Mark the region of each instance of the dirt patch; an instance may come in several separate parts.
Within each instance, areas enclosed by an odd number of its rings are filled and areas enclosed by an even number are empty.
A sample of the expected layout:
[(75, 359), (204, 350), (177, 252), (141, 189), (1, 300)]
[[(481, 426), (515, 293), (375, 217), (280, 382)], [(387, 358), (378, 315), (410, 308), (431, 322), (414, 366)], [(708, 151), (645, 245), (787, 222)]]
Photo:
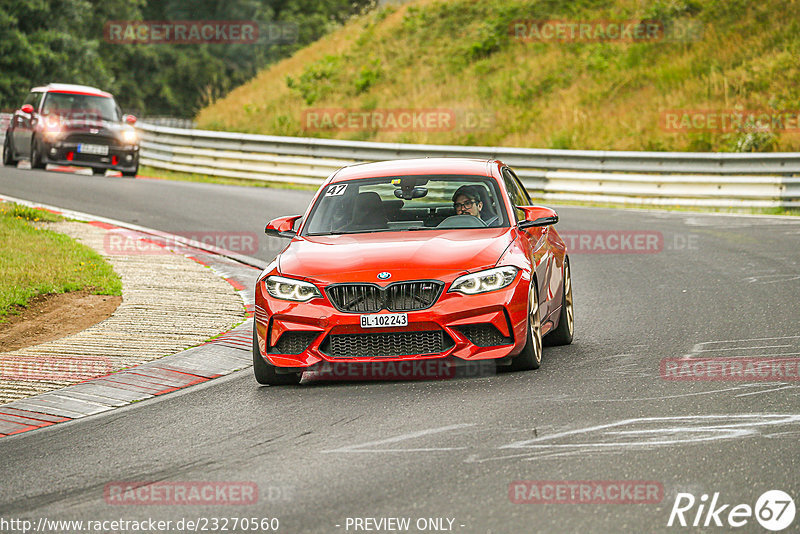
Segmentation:
[(97, 295), (91, 294), (87, 291), (42, 295), (31, 300), (27, 308), (20, 308), (19, 315), (8, 315), (6, 322), (0, 323), (0, 352), (6, 352), (31, 346), (58, 339), (81, 331), (110, 317), (122, 301), (120, 296)]

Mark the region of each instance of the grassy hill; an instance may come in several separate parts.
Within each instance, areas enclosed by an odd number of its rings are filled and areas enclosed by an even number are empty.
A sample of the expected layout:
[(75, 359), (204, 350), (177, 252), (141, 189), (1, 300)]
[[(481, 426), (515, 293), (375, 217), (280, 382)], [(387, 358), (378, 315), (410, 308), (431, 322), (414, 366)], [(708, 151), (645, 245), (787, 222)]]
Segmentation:
[[(728, 132), (667, 130), (664, 113), (673, 110), (743, 110), (800, 112), (800, 0), (482, 0), (420, 1), (386, 7), (351, 20), (344, 27), (262, 72), (255, 79), (198, 113), (199, 128), (280, 135), (417, 143), (489, 145), (575, 149), (709, 151), (800, 151), (800, 127), (795, 117), (788, 131), (757, 129), (751, 123)], [(598, 42), (533, 41), (514, 36), (511, 23), (522, 20), (609, 21), (658, 20), (664, 38), (626, 42), (612, 39)], [(434, 129), (309, 128), (308, 113), (326, 109), (369, 110), (443, 110), (453, 116), (455, 126), (439, 132)], [(689, 38), (681, 38), (681, 29), (691, 29)]]

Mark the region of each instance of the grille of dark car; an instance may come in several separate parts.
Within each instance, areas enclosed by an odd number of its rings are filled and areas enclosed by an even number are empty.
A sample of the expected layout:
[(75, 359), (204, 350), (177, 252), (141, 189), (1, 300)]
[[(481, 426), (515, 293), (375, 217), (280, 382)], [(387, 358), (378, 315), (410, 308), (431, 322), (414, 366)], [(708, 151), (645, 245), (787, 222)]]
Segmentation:
[(399, 282), (391, 284), (385, 288), (372, 284), (338, 284), (330, 286), (326, 289), (328, 296), (335, 307), (340, 311), (354, 313), (376, 312), (386, 309), (393, 312), (401, 312), (421, 310), (432, 306), (439, 296), (444, 285), (441, 281), (414, 281), (412, 282)]
[(103, 159), (105, 159), (104, 163), (108, 163), (108, 157), (104, 156), (89, 154), (74, 154), (72, 161), (103, 163)]
[(451, 337), (441, 330), (429, 331), (393, 332), (362, 334), (338, 334), (328, 336), (321, 346), (322, 351), (328, 355), (335, 358), (378, 357), (387, 357), (443, 353), (454, 345)]
[(468, 325), (456, 327), (460, 332), (468, 338), (470, 342), (479, 347), (488, 347), (513, 344), (513, 338), (504, 336), (493, 324), (486, 323), (480, 324)]
[(277, 344), (269, 349), (269, 353), (274, 354), (284, 354), (295, 355), (304, 352), (320, 332), (306, 331), (295, 331), (293, 332), (284, 332), (278, 340)]
[(67, 136), (63, 142), (75, 144), (81, 143), (114, 146), (118, 146), (119, 142), (116, 137), (104, 135), (98, 135), (82, 133), (75, 133)]

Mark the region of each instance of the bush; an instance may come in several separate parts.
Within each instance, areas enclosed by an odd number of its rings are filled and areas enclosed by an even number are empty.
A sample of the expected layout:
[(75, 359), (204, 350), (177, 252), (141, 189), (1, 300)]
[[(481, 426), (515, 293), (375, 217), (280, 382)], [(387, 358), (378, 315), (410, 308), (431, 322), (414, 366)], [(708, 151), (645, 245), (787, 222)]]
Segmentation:
[(307, 105), (312, 105), (318, 100), (332, 91), (334, 84), (338, 79), (340, 70), (341, 56), (327, 55), (323, 59), (309, 65), (300, 76), (297, 81), (290, 76), (286, 78), (286, 83), (289, 88), (298, 91)]
[(382, 72), (380, 68), (381, 61), (377, 59), (371, 62), (369, 66), (363, 66), (354, 83), (357, 95), (365, 92), (376, 83), (382, 76)]

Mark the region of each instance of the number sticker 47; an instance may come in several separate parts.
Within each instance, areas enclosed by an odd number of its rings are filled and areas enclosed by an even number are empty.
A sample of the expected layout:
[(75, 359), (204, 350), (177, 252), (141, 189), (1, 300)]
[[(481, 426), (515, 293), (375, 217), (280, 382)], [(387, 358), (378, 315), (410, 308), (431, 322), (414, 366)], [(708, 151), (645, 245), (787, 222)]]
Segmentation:
[(348, 184), (337, 184), (329, 187), (324, 195), (328, 197), (335, 196), (339, 196), (343, 195), (346, 189)]

